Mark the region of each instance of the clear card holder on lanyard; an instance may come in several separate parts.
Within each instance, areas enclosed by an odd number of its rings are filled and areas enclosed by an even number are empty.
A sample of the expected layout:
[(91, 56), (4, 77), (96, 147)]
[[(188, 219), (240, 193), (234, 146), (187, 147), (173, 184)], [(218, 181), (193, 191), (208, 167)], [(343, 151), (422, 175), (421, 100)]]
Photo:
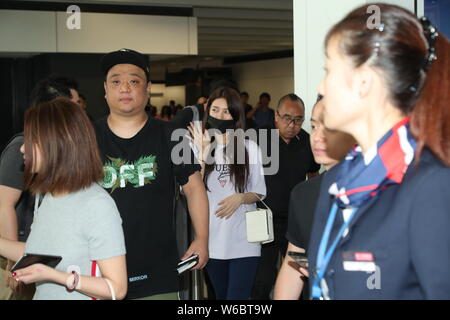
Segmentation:
[(328, 217), (327, 223), (320, 242), (316, 263), (317, 263), (316, 271), (314, 273), (312, 296), (313, 299), (328, 300), (330, 299), (328, 286), (325, 280), (325, 274), (331, 259), (336, 249), (339, 242), (343, 236), (349, 225), (355, 215), (357, 208), (353, 208), (350, 216), (342, 225), (337, 235), (327, 251), (326, 250), (338, 210), (338, 205), (334, 202)]

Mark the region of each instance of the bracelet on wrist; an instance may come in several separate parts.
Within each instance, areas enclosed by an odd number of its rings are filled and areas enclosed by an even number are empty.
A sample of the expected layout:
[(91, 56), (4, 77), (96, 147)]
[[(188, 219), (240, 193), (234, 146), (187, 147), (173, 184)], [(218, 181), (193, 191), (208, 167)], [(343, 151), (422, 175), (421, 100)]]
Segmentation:
[(80, 288), (80, 276), (76, 271), (72, 271), (70, 275), (68, 277), (66, 281), (66, 287), (69, 291), (73, 291)]

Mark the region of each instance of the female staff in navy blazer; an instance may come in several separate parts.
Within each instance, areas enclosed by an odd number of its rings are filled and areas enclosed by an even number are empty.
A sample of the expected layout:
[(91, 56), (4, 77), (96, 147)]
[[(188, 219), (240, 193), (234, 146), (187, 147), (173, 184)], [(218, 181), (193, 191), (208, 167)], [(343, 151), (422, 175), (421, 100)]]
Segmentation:
[(371, 28), (367, 5), (357, 8), (331, 29), (326, 38), (326, 75), (318, 91), (324, 95), (324, 122), (327, 127), (351, 133), (359, 144), (349, 152), (345, 160), (328, 172), (323, 181), (308, 253), (312, 299), (450, 299), (450, 187), (450, 107), (450, 43), (426, 18), (418, 19), (409, 11), (393, 5), (377, 4), (381, 13), (381, 23)]

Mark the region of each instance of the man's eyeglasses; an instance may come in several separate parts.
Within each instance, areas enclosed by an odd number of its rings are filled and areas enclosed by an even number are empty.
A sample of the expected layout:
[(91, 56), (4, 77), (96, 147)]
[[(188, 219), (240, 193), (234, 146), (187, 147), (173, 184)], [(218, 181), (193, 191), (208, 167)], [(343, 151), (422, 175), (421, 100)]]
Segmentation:
[(304, 120), (304, 116), (292, 117), (289, 115), (282, 115), (277, 111), (278, 116), (281, 118), (284, 123), (288, 126), (292, 123), (294, 123), (295, 126), (300, 126)]

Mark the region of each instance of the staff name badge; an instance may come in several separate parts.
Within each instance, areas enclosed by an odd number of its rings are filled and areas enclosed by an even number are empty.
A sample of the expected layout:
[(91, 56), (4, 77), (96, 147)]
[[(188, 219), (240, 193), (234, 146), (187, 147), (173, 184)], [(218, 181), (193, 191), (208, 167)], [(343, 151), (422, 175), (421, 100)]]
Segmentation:
[(375, 259), (373, 253), (369, 252), (343, 252), (343, 267), (345, 271), (352, 271), (371, 272), (375, 272), (376, 268)]

